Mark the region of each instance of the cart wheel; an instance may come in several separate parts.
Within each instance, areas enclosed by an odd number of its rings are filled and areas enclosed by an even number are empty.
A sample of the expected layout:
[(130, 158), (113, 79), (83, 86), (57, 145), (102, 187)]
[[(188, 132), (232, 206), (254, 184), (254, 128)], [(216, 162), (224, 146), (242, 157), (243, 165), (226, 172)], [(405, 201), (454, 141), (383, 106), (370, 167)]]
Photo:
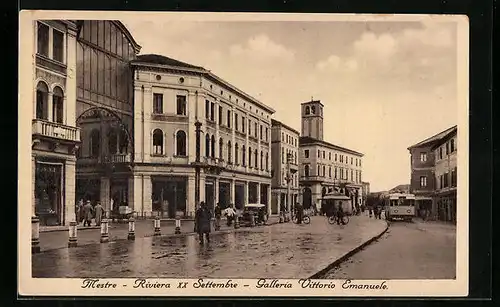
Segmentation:
[(310, 217), (308, 216), (304, 216), (303, 221), (305, 224), (310, 224)]
[(344, 216), (342, 219), (342, 223), (345, 225), (349, 223), (349, 217), (348, 216)]
[(334, 216), (330, 216), (329, 218), (328, 216), (328, 222), (331, 224), (335, 224), (336, 220), (335, 222), (335, 217)]

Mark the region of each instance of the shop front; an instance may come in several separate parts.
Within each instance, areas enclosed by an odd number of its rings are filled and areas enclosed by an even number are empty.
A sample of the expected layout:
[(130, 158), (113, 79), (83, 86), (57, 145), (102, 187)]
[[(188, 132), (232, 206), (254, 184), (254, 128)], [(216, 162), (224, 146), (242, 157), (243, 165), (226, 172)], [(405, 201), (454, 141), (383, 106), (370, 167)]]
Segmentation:
[(65, 219), (63, 206), (64, 202), (64, 174), (63, 176), (64, 164), (61, 162), (48, 162), (38, 160), (40, 161), (36, 161), (35, 174), (35, 214), (39, 217), (41, 226), (52, 226), (63, 225)]
[(245, 199), (245, 183), (241, 182), (235, 182), (235, 207), (240, 210), (242, 210), (244, 205)]
[(152, 184), (152, 204), (153, 214), (165, 218), (175, 218), (178, 213), (182, 216), (186, 216), (187, 190), (187, 177), (169, 177), (155, 176), (151, 178)]
[(451, 222), (456, 223), (456, 190), (454, 191), (450, 191), (445, 193), (441, 193), (436, 199), (437, 206), (438, 212), (437, 211), (438, 220), (447, 222)]

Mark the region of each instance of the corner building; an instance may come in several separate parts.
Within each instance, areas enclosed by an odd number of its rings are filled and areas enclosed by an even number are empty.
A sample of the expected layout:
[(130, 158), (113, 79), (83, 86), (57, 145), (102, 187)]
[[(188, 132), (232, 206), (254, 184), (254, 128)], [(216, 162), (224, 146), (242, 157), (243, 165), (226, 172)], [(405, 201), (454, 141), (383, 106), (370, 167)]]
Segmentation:
[(299, 159), (298, 148), (300, 135), (298, 131), (274, 119), (272, 121), (272, 131), (271, 135), (272, 143), (272, 182), (272, 199), (271, 214), (279, 214), (281, 209), (282, 203), (288, 211), (293, 205), (299, 201), (300, 190), (299, 185), (299, 176), (298, 172), (299, 166)]
[(33, 22), (31, 30), (27, 36), (22, 38), (28, 43), (22, 44), (23, 48), (31, 48), (32, 78), (27, 80), (30, 85), (26, 90), (32, 90), (32, 101), (22, 101), (21, 103), (33, 103), (32, 129), (32, 215), (38, 217), (42, 226), (48, 226), (67, 225), (75, 219), (75, 207), (74, 203), (75, 191), (75, 168), (76, 158), (75, 153), (80, 143), (80, 129), (76, 127), (75, 118), (76, 88), (75, 72), (76, 68), (76, 44), (77, 26), (75, 22), (62, 20), (38, 20)]
[(319, 101), (309, 101), (301, 104), (302, 124), (302, 135), (299, 140), (300, 182), (300, 186), (302, 190), (302, 200), (304, 209), (315, 205), (319, 210), (321, 203), (320, 201), (323, 196), (334, 190), (342, 192), (351, 199), (351, 209), (352, 211), (362, 204), (362, 189), (363, 185), (362, 176), (362, 160), (363, 154), (353, 150), (332, 144), (323, 140), (323, 104)]
[(196, 159), (196, 134), (195, 121), (201, 122), (200, 151), (202, 166), (200, 188), (200, 200), (205, 201), (211, 209), (219, 202), (223, 209), (233, 203), (239, 210), (249, 203), (264, 203), (270, 211), (271, 183), (271, 116), (275, 111), (204, 68), (175, 60), (161, 55), (150, 54), (139, 56), (131, 62), (134, 71), (133, 136), (135, 143), (133, 157), (133, 210), (144, 216), (150, 216), (156, 211), (172, 217), (178, 212), (185, 216), (193, 216), (195, 211), (195, 169), (193, 165)]

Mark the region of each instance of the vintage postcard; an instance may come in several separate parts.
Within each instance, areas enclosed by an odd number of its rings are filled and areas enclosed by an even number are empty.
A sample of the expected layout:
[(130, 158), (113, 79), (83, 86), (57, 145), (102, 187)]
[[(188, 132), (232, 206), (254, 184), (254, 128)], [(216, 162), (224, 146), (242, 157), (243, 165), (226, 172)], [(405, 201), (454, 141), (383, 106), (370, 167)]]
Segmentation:
[(20, 11), (19, 98), (19, 211), (18, 252), (19, 295), (37, 296), (315, 296), (319, 297), (382, 296), (466, 296), (468, 292), (468, 90), (469, 23), (465, 16), (223, 13)]

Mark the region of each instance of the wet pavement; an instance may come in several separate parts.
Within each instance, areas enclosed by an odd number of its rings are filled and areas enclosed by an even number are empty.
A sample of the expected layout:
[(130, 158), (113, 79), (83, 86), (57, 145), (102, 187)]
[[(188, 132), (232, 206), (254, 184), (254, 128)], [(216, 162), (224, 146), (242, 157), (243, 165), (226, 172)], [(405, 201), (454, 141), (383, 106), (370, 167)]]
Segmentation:
[(392, 222), (388, 231), (378, 240), (368, 246), (335, 269), (327, 273), (323, 278), (332, 279), (342, 279), (347, 278), (358, 279), (456, 279), (456, 226), (439, 222), (426, 222), (416, 219), (413, 223), (401, 222)]
[(82, 247), (51, 250), (33, 255), (32, 260), (33, 277), (66, 277), (79, 278), (92, 277), (99, 278), (120, 277), (131, 278), (135, 277), (192, 278), (204, 277), (217, 278), (291, 278), (308, 277), (326, 267), (347, 252), (382, 232), (386, 226), (385, 221), (370, 219), (364, 216), (353, 217), (347, 226), (329, 225), (325, 217), (315, 216), (309, 225), (299, 225), (291, 223), (279, 224), (267, 227), (242, 228), (228, 232), (211, 233), (211, 242), (205, 245), (200, 245), (196, 236), (158, 237), (139, 238), (134, 241), (122, 241), (100, 244), (93, 244)]
[[(45, 251), (55, 249), (67, 248), (69, 236), (69, 230), (61, 231), (44, 232), (40, 233), (40, 246), (42, 251)], [(78, 245), (80, 246), (98, 243), (100, 242), (100, 228), (94, 228), (92, 229), (78, 229)], [(126, 240), (128, 236), (128, 223), (121, 223), (115, 222), (109, 224), (109, 241)], [(152, 236), (154, 232), (153, 220), (136, 220), (135, 233), (136, 238), (140, 238)], [(173, 234), (175, 233), (175, 220), (163, 220), (161, 223), (161, 231), (162, 235)], [(184, 234), (193, 233), (194, 227), (194, 221), (182, 221), (181, 226), (181, 233)], [(223, 219), (221, 223), (221, 231), (234, 229), (233, 226), (228, 227)], [(278, 217), (269, 217), (268, 225), (278, 222)]]

